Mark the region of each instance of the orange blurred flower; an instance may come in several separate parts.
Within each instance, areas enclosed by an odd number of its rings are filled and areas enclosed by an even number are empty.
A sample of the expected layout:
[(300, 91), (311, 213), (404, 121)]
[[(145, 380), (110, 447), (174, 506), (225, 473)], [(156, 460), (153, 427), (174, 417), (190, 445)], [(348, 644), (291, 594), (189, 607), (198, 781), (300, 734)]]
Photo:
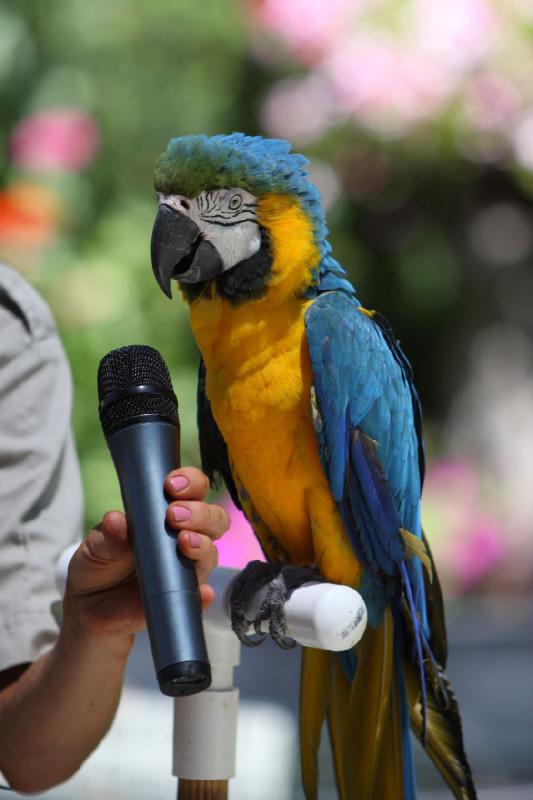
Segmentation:
[(60, 215), (60, 205), (57, 195), (50, 189), (44, 186), (29, 182), (16, 182), (0, 192), (0, 247), (4, 252), (13, 248), (22, 250), (40, 248), (50, 243), (54, 237)]

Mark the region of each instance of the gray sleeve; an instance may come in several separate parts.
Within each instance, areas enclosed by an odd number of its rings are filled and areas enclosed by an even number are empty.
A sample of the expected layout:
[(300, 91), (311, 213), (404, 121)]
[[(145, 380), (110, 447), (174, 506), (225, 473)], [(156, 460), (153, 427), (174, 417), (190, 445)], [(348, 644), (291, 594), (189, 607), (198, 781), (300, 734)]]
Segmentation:
[(69, 368), (49, 309), (39, 295), (17, 274), (0, 263), (0, 670), (35, 659), (54, 642), (57, 636), (57, 625), (49, 608), (58, 598), (54, 575), (55, 564), (61, 552), (70, 544), (81, 539), (82, 523), (82, 496), (79, 469), (70, 426), (72, 390)]

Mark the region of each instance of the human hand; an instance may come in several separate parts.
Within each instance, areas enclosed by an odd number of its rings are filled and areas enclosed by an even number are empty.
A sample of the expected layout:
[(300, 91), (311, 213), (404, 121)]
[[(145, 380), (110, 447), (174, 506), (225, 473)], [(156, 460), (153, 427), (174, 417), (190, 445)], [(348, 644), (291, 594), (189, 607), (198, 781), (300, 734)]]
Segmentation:
[[(132, 546), (129, 540), (125, 515), (121, 512), (112, 511), (105, 514), (101, 524), (94, 528), (72, 557), (69, 567), (64, 604), (64, 619), (67, 624), (74, 625), (86, 635), (131, 639), (134, 633), (146, 627), (135, 569)], [(194, 561), (199, 583), (200, 600), (203, 608), (208, 608), (214, 597), (214, 591), (205, 581), (217, 562), (217, 550), (212, 541), (223, 535), (229, 527), (229, 519), (225, 510), (219, 506), (204, 502), (209, 487), (207, 477), (199, 470), (189, 466), (171, 472), (166, 478), (164, 486), (170, 502), (167, 514), (168, 525), (178, 532), (177, 541), (181, 552)]]

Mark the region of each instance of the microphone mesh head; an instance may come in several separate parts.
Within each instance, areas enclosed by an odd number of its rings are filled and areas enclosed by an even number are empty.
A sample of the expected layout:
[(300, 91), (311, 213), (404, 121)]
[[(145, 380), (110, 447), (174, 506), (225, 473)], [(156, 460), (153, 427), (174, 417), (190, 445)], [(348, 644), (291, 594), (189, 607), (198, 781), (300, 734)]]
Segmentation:
[[(173, 393), (169, 371), (160, 353), (153, 348), (145, 345), (129, 345), (111, 351), (101, 360), (98, 371), (98, 392), (100, 404), (100, 420), (105, 434), (118, 423), (125, 423), (132, 418), (148, 414), (162, 415), (179, 424), (177, 400), (164, 393), (158, 393), (156, 389), (150, 392), (134, 393), (128, 394), (128, 390), (144, 385), (151, 385)], [(110, 395), (119, 394), (115, 400)]]

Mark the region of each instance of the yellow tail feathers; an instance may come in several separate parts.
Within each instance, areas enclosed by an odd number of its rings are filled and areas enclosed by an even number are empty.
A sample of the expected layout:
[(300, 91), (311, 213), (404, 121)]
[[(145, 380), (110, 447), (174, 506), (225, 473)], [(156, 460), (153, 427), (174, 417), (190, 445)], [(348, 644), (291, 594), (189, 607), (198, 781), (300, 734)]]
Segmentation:
[(317, 796), (318, 772), (317, 760), (322, 728), (326, 714), (331, 682), (331, 668), (332, 656), (330, 652), (316, 649), (304, 648), (302, 659), (300, 693), (300, 729), (301, 751), (301, 766), (304, 790), (307, 800), (316, 800)]
[(337, 654), (305, 649), (303, 656), (301, 692), (301, 737), (303, 782), (307, 800), (317, 800), (317, 776), (316, 759), (323, 719), (327, 716), (338, 790), (340, 800), (403, 800), (403, 773), (399, 695), (397, 679), (394, 674), (394, 642), (392, 612), (388, 609), (379, 630), (368, 629), (357, 649), (357, 671), (351, 686)]

